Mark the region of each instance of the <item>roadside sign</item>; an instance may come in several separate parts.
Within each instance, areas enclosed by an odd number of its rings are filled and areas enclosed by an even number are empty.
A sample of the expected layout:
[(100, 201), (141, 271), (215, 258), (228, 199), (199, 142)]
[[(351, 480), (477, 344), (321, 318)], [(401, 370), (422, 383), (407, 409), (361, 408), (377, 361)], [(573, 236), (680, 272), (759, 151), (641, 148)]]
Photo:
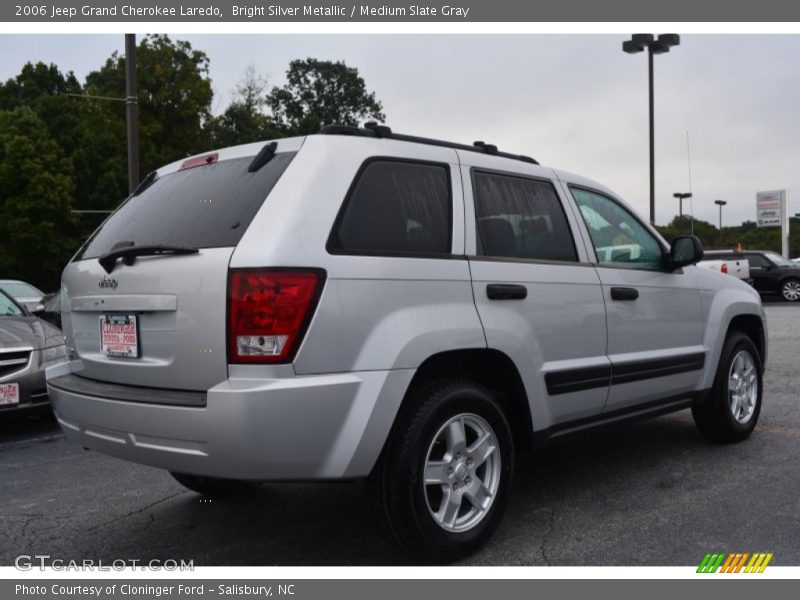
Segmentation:
[(781, 227), (786, 211), (786, 197), (785, 190), (777, 190), (771, 191), (757, 192), (757, 227)]

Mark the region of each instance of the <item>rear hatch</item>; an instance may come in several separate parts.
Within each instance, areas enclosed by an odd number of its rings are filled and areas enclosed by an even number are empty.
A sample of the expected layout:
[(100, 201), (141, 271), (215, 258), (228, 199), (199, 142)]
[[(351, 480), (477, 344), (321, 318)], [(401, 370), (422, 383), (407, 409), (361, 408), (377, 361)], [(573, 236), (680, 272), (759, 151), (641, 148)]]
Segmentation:
[[(172, 389), (207, 390), (227, 377), (226, 338), (226, 296), (229, 261), (233, 250), (298, 150), (298, 140), (285, 140), (265, 163), (263, 151), (256, 162), (253, 157), (263, 146), (238, 147), (166, 167), (144, 184), (93, 235), (64, 271), (62, 283), (65, 291), (64, 329), (85, 368), (79, 375), (107, 382)], [(131, 254), (109, 259), (109, 252)]]

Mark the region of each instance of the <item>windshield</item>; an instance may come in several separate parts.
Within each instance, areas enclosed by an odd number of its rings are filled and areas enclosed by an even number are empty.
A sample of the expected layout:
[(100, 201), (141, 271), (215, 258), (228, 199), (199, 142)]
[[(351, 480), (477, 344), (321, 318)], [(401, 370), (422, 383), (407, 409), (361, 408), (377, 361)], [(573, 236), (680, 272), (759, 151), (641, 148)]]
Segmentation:
[(17, 281), (8, 281), (0, 283), (0, 288), (15, 298), (40, 298), (44, 295), (41, 291), (26, 283)]
[(22, 316), (24, 313), (22, 309), (7, 295), (0, 290), (0, 317), (5, 316)]
[(764, 254), (775, 264), (779, 266), (792, 267), (796, 267), (797, 265), (791, 261), (778, 254), (774, 252), (768, 252)]
[(169, 245), (196, 248), (230, 247), (236, 246), (266, 198), (296, 153), (278, 153), (266, 164), (255, 172), (247, 171), (253, 157), (239, 158), (177, 171), (160, 177), (137, 196), (132, 196), (101, 225), (75, 259), (96, 258), (121, 247)]

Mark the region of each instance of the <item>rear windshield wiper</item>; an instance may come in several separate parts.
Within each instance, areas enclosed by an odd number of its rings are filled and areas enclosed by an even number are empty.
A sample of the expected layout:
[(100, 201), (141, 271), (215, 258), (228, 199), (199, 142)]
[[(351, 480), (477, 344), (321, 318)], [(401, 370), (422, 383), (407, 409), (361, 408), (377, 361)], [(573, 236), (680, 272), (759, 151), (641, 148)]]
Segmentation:
[(147, 246), (131, 246), (111, 251), (98, 258), (98, 261), (107, 273), (111, 273), (115, 267), (117, 259), (122, 258), (124, 263), (129, 266), (134, 264), (136, 257), (140, 256), (171, 255), (185, 255), (199, 253), (199, 248), (177, 246), (155, 245), (149, 245)]

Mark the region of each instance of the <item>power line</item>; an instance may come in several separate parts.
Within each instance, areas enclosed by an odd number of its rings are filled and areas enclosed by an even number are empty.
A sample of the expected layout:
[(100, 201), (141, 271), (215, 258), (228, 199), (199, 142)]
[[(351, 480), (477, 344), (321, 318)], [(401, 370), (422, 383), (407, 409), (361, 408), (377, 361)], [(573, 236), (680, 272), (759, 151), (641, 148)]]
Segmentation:
[(91, 99), (111, 101), (127, 102), (129, 100), (126, 98), (120, 98), (96, 95), (82, 94), (67, 93), (64, 95), (71, 97), (86, 99)]

